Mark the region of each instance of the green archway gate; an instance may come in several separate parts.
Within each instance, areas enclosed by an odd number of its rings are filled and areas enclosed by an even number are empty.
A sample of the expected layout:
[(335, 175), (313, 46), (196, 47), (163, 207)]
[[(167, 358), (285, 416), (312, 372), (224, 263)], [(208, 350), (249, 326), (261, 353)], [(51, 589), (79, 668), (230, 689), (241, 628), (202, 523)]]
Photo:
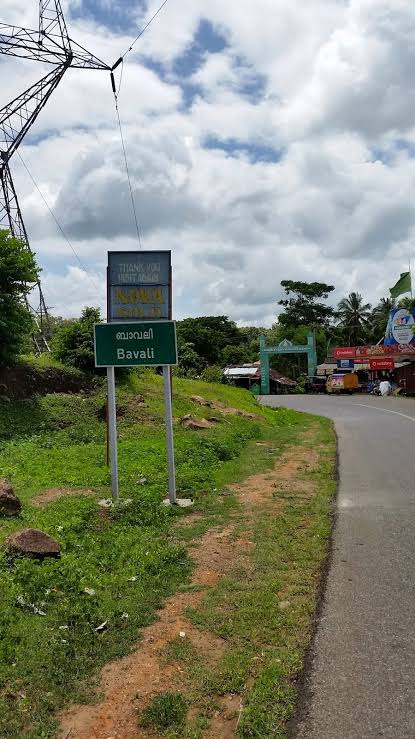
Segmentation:
[(314, 376), (317, 368), (317, 356), (315, 336), (315, 332), (309, 332), (306, 345), (295, 345), (286, 339), (277, 346), (273, 347), (266, 347), (265, 337), (260, 337), (260, 352), (261, 374), (261, 394), (264, 395), (270, 394), (269, 359), (270, 355), (281, 354), (293, 354), (306, 353), (308, 361), (308, 376)]

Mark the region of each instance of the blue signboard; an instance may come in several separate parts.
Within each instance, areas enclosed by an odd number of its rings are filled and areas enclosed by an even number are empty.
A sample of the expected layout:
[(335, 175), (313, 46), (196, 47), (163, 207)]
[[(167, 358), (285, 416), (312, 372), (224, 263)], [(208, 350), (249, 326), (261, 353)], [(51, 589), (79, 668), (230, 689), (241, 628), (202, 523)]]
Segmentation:
[(170, 251), (132, 251), (128, 252), (108, 252), (109, 280), (109, 285), (124, 285), (128, 286), (147, 285), (151, 286), (158, 285), (170, 285), (171, 253)]
[(108, 321), (127, 321), (165, 319), (171, 318), (171, 251), (133, 251), (129, 252), (108, 252)]
[(352, 359), (338, 359), (337, 362), (337, 368), (340, 369), (354, 369), (354, 360)]

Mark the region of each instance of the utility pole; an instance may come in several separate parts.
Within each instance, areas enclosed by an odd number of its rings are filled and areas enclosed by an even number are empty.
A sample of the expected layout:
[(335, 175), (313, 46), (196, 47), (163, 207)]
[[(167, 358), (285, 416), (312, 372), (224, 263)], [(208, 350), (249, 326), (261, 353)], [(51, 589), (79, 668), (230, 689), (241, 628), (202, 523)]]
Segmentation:
[[(39, 28), (35, 30), (0, 23), (0, 54), (43, 62), (52, 65), (53, 69), (41, 79), (11, 101), (0, 110), (0, 228), (8, 228), (13, 236), (23, 241), (30, 252), (30, 243), (23, 219), (10, 167), (10, 161), (43, 108), (69, 68), (99, 69), (109, 71), (110, 67), (71, 39), (68, 34), (65, 20), (59, 0), (39, 0)], [(44, 331), (44, 325), (48, 318), (48, 310), (39, 280), (34, 286), (38, 294), (37, 304), (31, 308), (38, 331), (34, 338), (35, 347), (38, 351), (50, 349)]]

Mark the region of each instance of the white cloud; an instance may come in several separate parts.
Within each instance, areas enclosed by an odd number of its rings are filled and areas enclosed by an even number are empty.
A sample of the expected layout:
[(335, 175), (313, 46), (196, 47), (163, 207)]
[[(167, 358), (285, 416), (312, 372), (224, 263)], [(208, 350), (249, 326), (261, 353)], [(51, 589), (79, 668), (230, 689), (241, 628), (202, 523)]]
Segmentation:
[[(182, 0), (179, 8), (171, 2), (125, 60), (120, 109), (144, 249), (171, 248), (173, 252), (176, 315), (224, 313), (241, 322), (262, 325), (273, 321), (282, 278), (320, 280), (336, 285), (335, 300), (350, 290), (360, 290), (372, 301), (384, 295), (410, 257), (415, 234), (415, 159), (414, 96), (411, 76), (415, 58), (415, 15), (409, 0), (318, 0), (309, 4), (272, 0), (254, 2)], [(21, 151), (81, 260), (80, 266), (15, 156), (12, 166), (22, 207), (35, 250), (44, 269), (44, 287), (48, 302), (61, 315), (78, 313), (84, 304), (104, 304), (106, 250), (138, 248), (108, 73), (69, 70), (39, 117)], [(71, 35), (104, 59), (114, 61), (133, 38), (111, 32), (101, 24), (78, 18), (69, 24)], [(218, 54), (203, 53), (199, 69), (191, 69), (185, 81), (178, 74), (173, 61), (190, 48), (201, 20), (206, 18), (228, 43)], [(2, 105), (46, 71), (47, 67), (14, 59), (2, 61)], [(2, 15), (8, 21), (29, 18), (34, 2), (3, 2)], [(257, 147), (272, 147), (281, 154), (279, 162), (255, 161)], [(192, 103), (185, 104), (185, 83), (198, 87)], [(225, 149), (204, 149), (208, 137), (224, 142)], [(147, 19), (158, 5), (154, 1), (145, 12)], [(135, 16), (141, 24), (145, 17), (139, 9)], [(70, 5), (82, 11), (81, 1)], [(232, 140), (242, 148), (232, 151)]]

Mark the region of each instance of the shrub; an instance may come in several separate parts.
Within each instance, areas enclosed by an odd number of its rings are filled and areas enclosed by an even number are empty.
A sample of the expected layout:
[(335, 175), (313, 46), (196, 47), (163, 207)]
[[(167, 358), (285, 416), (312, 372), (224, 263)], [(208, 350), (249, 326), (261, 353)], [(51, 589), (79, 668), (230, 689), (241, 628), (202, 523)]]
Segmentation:
[(16, 358), (27, 346), (28, 339), (34, 328), (33, 320), (26, 305), (25, 298), (29, 293), (33, 284), (37, 282), (39, 274), (34, 255), (30, 252), (25, 243), (11, 236), (7, 230), (0, 230), (0, 365), (5, 366)]
[(221, 383), (224, 377), (223, 374), (223, 370), (220, 366), (216, 365), (211, 365), (213, 366), (206, 367), (201, 375), (201, 379), (206, 382), (215, 383)]
[(79, 369), (86, 372), (95, 372), (94, 344), (93, 325), (102, 321), (99, 308), (87, 307), (82, 311), (80, 319), (65, 324), (58, 328), (52, 341), (52, 349), (53, 357), (65, 364)]

